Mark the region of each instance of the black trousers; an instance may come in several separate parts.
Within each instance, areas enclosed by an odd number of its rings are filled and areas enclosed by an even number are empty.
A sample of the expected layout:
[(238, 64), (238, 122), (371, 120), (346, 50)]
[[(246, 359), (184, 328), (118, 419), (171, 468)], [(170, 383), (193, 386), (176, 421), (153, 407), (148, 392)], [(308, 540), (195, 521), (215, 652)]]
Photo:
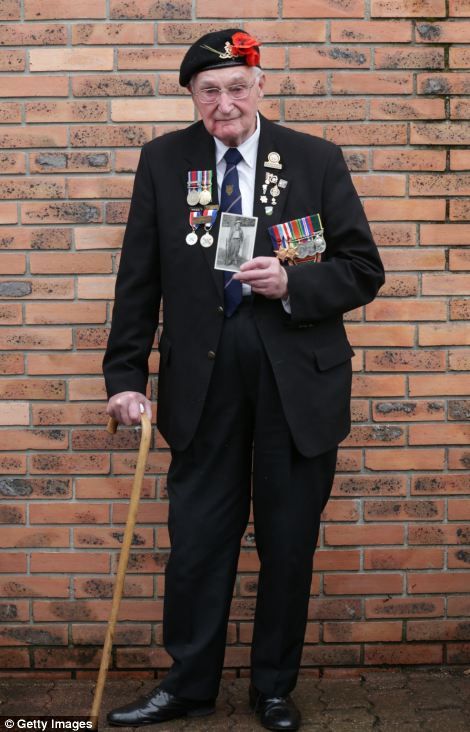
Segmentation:
[(188, 448), (180, 452), (173, 452), (168, 476), (170, 555), (166, 569), (163, 636), (165, 648), (175, 661), (161, 685), (171, 693), (191, 699), (205, 699), (217, 696), (223, 666), (227, 628), (241, 542), (250, 514), (251, 482), (256, 546), (260, 561), (260, 568), (251, 655), (251, 678), (258, 690), (271, 696), (288, 694), (296, 684), (304, 639), (312, 574), (312, 561), (318, 535), (320, 515), (329, 497), (335, 470), (337, 448), (314, 458), (305, 458), (295, 449), (283, 412), (274, 376), (257, 331), (250, 302), (244, 302), (232, 317), (225, 320), (207, 400), (196, 436)]

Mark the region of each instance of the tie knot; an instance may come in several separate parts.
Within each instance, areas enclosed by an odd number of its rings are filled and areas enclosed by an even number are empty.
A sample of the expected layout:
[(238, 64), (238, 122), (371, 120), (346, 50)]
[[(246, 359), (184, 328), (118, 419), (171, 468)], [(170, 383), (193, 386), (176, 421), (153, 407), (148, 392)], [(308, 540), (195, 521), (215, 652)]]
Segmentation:
[(237, 148), (230, 148), (225, 152), (224, 158), (228, 165), (237, 165), (243, 158), (243, 157)]

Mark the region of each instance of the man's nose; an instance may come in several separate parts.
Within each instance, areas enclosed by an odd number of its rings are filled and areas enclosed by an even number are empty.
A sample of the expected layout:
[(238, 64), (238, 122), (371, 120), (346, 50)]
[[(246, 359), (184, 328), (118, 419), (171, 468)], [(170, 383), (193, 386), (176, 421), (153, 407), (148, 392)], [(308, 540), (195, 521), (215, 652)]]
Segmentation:
[(221, 90), (220, 94), (219, 103), (218, 105), (221, 112), (226, 112), (230, 111), (233, 106), (233, 101), (229, 94), (226, 90)]

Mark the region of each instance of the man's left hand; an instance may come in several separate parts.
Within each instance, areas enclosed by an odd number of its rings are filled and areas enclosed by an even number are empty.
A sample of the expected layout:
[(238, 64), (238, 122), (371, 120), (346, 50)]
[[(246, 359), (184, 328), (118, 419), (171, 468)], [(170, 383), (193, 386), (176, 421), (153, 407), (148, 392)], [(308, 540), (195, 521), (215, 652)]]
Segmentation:
[(233, 278), (251, 286), (253, 292), (272, 299), (286, 299), (288, 295), (288, 281), (287, 274), (284, 268), (276, 257), (267, 257), (259, 256), (241, 265), (240, 272), (236, 273)]

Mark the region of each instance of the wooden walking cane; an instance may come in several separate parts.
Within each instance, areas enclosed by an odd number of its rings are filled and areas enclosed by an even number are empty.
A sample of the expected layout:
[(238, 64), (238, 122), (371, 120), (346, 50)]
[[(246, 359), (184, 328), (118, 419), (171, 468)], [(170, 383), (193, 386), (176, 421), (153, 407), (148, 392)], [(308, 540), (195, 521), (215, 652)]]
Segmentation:
[[(142, 432), (136, 468), (129, 505), (129, 509), (119, 561), (113, 595), (112, 604), (100, 666), (91, 713), (92, 728), (97, 730), (100, 707), (112, 649), (114, 632), (121, 600), (131, 544), (137, 515), (141, 490), (149, 449), (151, 437), (151, 423), (144, 411), (141, 415), (141, 424)], [(118, 422), (112, 417), (108, 420), (107, 431), (112, 434), (116, 433)]]

